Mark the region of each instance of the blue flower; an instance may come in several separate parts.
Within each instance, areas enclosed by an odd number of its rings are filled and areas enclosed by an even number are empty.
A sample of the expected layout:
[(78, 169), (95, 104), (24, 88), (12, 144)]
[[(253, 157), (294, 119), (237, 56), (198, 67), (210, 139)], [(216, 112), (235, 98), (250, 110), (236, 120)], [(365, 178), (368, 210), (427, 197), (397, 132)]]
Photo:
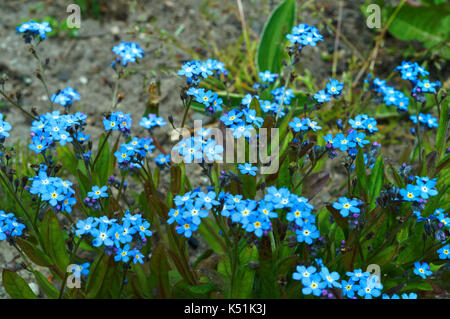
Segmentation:
[(419, 197), (421, 193), (420, 189), (416, 186), (411, 184), (408, 184), (406, 188), (407, 189), (400, 189), (400, 194), (403, 198), (403, 200), (408, 201), (419, 201), (420, 199), (420, 197)]
[(90, 234), (94, 237), (93, 244), (94, 247), (98, 247), (102, 245), (103, 244), (105, 244), (105, 246), (113, 246), (114, 243), (111, 238), (114, 232), (114, 231), (113, 227), (108, 229), (108, 224), (104, 223), (101, 223), (99, 229), (93, 229)]
[(262, 82), (264, 82), (273, 83), (276, 79), (278, 76), (278, 74), (271, 73), (271, 72), (267, 70), (263, 72), (259, 72), (258, 75)]
[(357, 269), (352, 272), (347, 272), (346, 275), (350, 277), (350, 280), (354, 282), (358, 282), (360, 279), (367, 278), (371, 275), (370, 274), (369, 272), (363, 272), (362, 269)]
[(133, 256), (133, 262), (135, 265), (138, 261), (141, 264), (143, 264), (143, 261), (144, 255), (140, 252), (137, 250), (135, 249), (129, 254)]
[(361, 279), (359, 283), (359, 287), (358, 294), (360, 297), (364, 297), (366, 299), (372, 299), (372, 297), (379, 297), (381, 294), (381, 289), (384, 287), (378, 282), (379, 278), (378, 276), (373, 275), (369, 277)]
[(296, 132), (302, 131), (306, 131), (308, 130), (308, 126), (307, 126), (306, 122), (296, 117), (295, 116), (289, 124), (290, 127)]
[(326, 92), (326, 90), (320, 90), (314, 95), (314, 99), (319, 103), (323, 103), (332, 100), (331, 95)]
[(168, 164), (170, 164), (170, 154), (165, 155), (163, 154), (159, 154), (155, 159), (156, 164), (160, 165), (161, 166)]
[(245, 230), (250, 233), (253, 232), (257, 237), (261, 237), (263, 234), (263, 232), (270, 229), (270, 225), (268, 221), (261, 216), (251, 215), (250, 215), (245, 225)]
[(436, 184), (436, 179), (433, 179), (424, 181), (418, 178), (417, 183), (417, 190), (419, 193), (419, 197), (420, 195), (423, 199), (427, 199), (431, 196), (436, 196), (439, 192), (434, 188)]
[(203, 202), (198, 200), (194, 202), (187, 202), (185, 208), (186, 209), (184, 213), (183, 214), (183, 218), (191, 220), (193, 224), (198, 225), (201, 223), (201, 218), (204, 218), (208, 216), (209, 212), (206, 210), (202, 209), (203, 207)]
[(216, 200), (215, 201), (216, 194), (214, 191), (210, 191), (207, 193), (199, 192), (197, 201), (201, 203), (206, 209), (210, 209), (214, 206), (216, 206), (220, 205), (220, 202)]
[(112, 48), (113, 54), (114, 52), (117, 56), (118, 61), (122, 62), (122, 65), (125, 66), (129, 63), (133, 63), (137, 62), (137, 59), (141, 59), (144, 55), (145, 54), (143, 49), (136, 43), (127, 43), (123, 41), (122, 42)]
[(365, 145), (370, 143), (370, 141), (363, 139), (365, 138), (365, 134), (362, 132), (354, 132), (350, 134), (349, 133), (348, 139), (350, 139), (354, 141), (358, 146), (363, 147)]
[(430, 269), (429, 265), (425, 262), (421, 263), (419, 262), (415, 262), (414, 264), (415, 268), (413, 272), (424, 279), (426, 279), (426, 276), (429, 276), (433, 273), (428, 269)]
[(302, 282), (302, 283), (305, 287), (301, 290), (304, 295), (308, 295), (312, 293), (312, 294), (316, 296), (320, 296), (322, 289), (326, 287), (326, 282), (324, 282), (319, 274), (315, 274), (308, 278), (305, 278)]
[(10, 123), (3, 121), (3, 115), (4, 114), (0, 113), (0, 141), (5, 138), (10, 136), (10, 134), (8, 132), (10, 131), (12, 127)]
[(338, 202), (334, 202), (332, 206), (334, 208), (340, 212), (340, 213), (343, 217), (347, 217), (348, 216), (350, 212), (356, 214), (354, 213), (359, 214), (360, 210), (360, 209), (356, 207), (360, 205), (359, 204), (358, 200), (354, 199), (351, 200), (345, 197), (339, 197)]
[(349, 148), (353, 148), (356, 147), (356, 143), (352, 140), (347, 137), (343, 134), (339, 132), (333, 140), (333, 146), (339, 149), (343, 152), (347, 151)]
[(339, 95), (342, 93), (343, 87), (343, 83), (342, 83), (335, 79), (329, 79), (329, 81), (326, 86), (327, 93), (331, 95)]
[(51, 26), (50, 28), (50, 23), (46, 21), (41, 23), (38, 23), (34, 21), (23, 22), (20, 26), (19, 25), (16, 29), (17, 33), (23, 33), (24, 37), (26, 43), (29, 43), (31, 41), (31, 37), (35, 38), (39, 35), (39, 40), (43, 40), (47, 38), (47, 33), (50, 33), (52, 30)]
[(319, 237), (319, 232), (314, 224), (305, 224), (300, 231), (298, 228), (296, 231), (297, 237), (297, 241), (300, 242), (304, 242), (307, 244), (311, 245), (313, 241), (313, 239), (315, 239)]
[(436, 89), (438, 86), (439, 88), (441, 84), (439, 81), (435, 82), (434, 83), (429, 81), (428, 79), (423, 79), (425, 80), (419, 80), (416, 85), (416, 87), (420, 89), (422, 92), (427, 93), (436, 93)]
[(437, 253), (439, 254), (439, 258), (444, 260), (446, 259), (450, 259), (450, 245), (448, 244), (438, 250)]
[(402, 299), (417, 299), (417, 297), (418, 297), (416, 293), (409, 293), (409, 295), (405, 293), (401, 295)]
[(213, 140), (209, 140), (203, 149), (203, 152), (206, 158), (209, 162), (220, 161), (223, 159), (221, 154), (222, 154), (224, 150), (223, 146), (218, 144)]
[(82, 264), (77, 264), (74, 266), (72, 266), (71, 271), (73, 274), (75, 278), (80, 278), (82, 274), (83, 275), (88, 275), (89, 273), (89, 269), (88, 269), (90, 265), (89, 263), (86, 263)]
[(119, 247), (114, 258), (115, 261), (121, 261), (125, 262), (125, 263), (129, 261), (130, 257), (129, 255), (130, 245), (127, 244), (122, 248)]
[(178, 234), (183, 234), (186, 238), (190, 238), (192, 235), (193, 231), (194, 231), (198, 229), (198, 225), (194, 224), (191, 220), (187, 219), (182, 219), (178, 222), (179, 224), (180, 225), (176, 227), (176, 230)]
[(296, 268), (296, 272), (293, 273), (292, 278), (295, 280), (301, 280), (303, 284), (304, 279), (305, 280), (308, 279), (313, 275), (315, 274), (317, 269), (313, 266), (306, 267), (304, 266), (297, 266)]
[(95, 185), (94, 187), (93, 185), (91, 192), (89, 192), (88, 191), (87, 196), (93, 199), (96, 199), (108, 197), (108, 193), (106, 192), (108, 187), (107, 186), (103, 186), (100, 188), (99, 186)]
[(87, 219), (83, 220), (79, 220), (76, 224), (76, 228), (75, 235), (80, 236), (86, 234), (90, 234), (94, 228), (95, 228), (98, 223), (93, 217), (88, 217)]
[(320, 274), (322, 277), (328, 288), (337, 287), (337, 288), (341, 288), (342, 287), (340, 283), (338, 281), (340, 277), (340, 275), (336, 272), (334, 272), (330, 273), (327, 267), (322, 267)]
[(354, 281), (350, 279), (349, 281), (342, 280), (341, 285), (342, 285), (343, 295), (348, 297), (349, 298), (353, 298), (355, 295), (355, 291), (356, 293), (359, 289), (359, 286), (355, 284), (355, 282)]
[(256, 166), (253, 166), (249, 163), (245, 163), (243, 164), (239, 164), (238, 167), (242, 175), (243, 174), (248, 174), (254, 176), (256, 176), (256, 173), (258, 169)]

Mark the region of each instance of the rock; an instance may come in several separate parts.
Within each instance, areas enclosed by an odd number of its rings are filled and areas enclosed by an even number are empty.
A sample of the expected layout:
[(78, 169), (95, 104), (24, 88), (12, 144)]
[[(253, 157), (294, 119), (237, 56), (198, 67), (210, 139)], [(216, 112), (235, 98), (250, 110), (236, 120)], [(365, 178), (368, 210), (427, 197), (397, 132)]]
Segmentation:
[(36, 296), (39, 296), (40, 292), (40, 288), (39, 287), (36, 283), (32, 282), (28, 284), (31, 289)]

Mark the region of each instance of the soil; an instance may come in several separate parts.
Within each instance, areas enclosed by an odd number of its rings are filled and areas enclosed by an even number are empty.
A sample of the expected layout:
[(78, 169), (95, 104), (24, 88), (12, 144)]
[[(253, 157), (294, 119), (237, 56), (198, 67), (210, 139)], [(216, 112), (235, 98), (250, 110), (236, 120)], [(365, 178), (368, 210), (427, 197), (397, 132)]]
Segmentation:
[[(42, 60), (49, 59), (46, 68), (46, 77), (51, 93), (70, 85), (81, 93), (81, 101), (74, 104), (72, 111), (82, 111), (88, 115), (88, 132), (94, 142), (104, 132), (101, 123), (104, 113), (108, 111), (111, 103), (113, 70), (109, 66), (113, 58), (112, 47), (122, 41), (137, 42), (145, 49), (146, 55), (137, 66), (137, 73), (120, 83), (119, 93), (126, 96), (117, 108), (134, 116), (133, 135), (142, 137), (145, 132), (137, 127), (138, 118), (144, 112), (147, 97), (142, 81), (147, 77), (147, 84), (154, 81), (160, 84), (160, 115), (167, 119), (170, 114), (176, 123), (180, 123), (184, 109), (178, 95), (184, 83), (175, 74), (181, 63), (191, 58), (188, 53), (170, 41), (160, 41), (164, 35), (160, 29), (174, 35), (181, 44), (202, 54), (205, 58), (214, 57), (213, 47), (203, 44), (201, 39), (212, 39), (219, 49), (226, 48), (229, 43), (234, 43), (241, 35), (241, 23), (236, 12), (236, 1), (190, 0), (135, 0), (125, 1), (112, 0), (103, 2), (107, 4), (101, 19), (95, 19), (91, 16), (82, 16), (79, 37), (73, 38), (61, 32), (39, 44), (38, 52)], [(20, 36), (15, 31), (15, 27), (22, 21), (50, 16), (59, 21), (64, 21), (68, 15), (66, 11), (67, 1), (59, 0), (42, 1), (1, 1), (0, 8), (0, 74), (7, 74), (9, 79), (5, 86), (7, 93), (21, 92), (20, 104), (28, 111), (33, 107), (40, 113), (49, 111), (48, 99), (40, 81), (35, 77), (36, 63)], [(298, 22), (318, 25), (325, 39), (324, 43), (305, 52), (305, 67), (320, 81), (326, 81), (331, 75), (331, 61), (321, 58), (334, 52), (334, 33), (308, 9), (299, 13)], [(365, 20), (359, 8), (364, 0), (344, 1), (342, 32), (362, 55), (367, 54), (372, 46), (372, 31), (365, 27)], [(268, 0), (249, 0), (243, 1), (246, 20), (254, 35), (260, 34), (269, 13), (280, 1)], [(30, 122), (21, 113), (7, 105), (0, 104), (0, 111), (13, 126), (12, 135), (8, 143), (20, 141), (24, 144), (28, 142)], [(0, 267), (18, 267), (21, 261), (17, 252), (5, 242), (0, 242)], [(329, 0), (316, 1), (318, 7), (323, 8), (323, 13), (335, 26), (338, 12), (337, 1)], [(189, 175), (194, 187), (206, 185), (208, 181), (199, 168), (189, 166)], [(345, 71), (347, 59), (353, 52), (342, 40), (339, 48), (342, 52), (337, 72)], [(158, 130), (155, 135), (160, 144), (168, 150), (170, 143), (166, 130)], [(24, 269), (19, 272), (29, 283), (33, 282), (33, 276)], [(9, 298), (5, 292), (0, 279), (0, 298)], [(393, 65), (401, 61), (399, 56), (388, 56)], [(202, 116), (194, 113), (188, 120), (188, 126), (191, 120)], [(202, 242), (197, 250), (202, 250)]]

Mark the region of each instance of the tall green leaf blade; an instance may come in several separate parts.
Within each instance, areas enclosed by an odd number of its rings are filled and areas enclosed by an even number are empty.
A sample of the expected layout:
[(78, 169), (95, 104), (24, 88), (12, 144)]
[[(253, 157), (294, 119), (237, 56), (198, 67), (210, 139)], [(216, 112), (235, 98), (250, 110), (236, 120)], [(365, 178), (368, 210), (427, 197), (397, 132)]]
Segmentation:
[(14, 272), (5, 269), (2, 276), (3, 282), (5, 289), (10, 296), (14, 299), (37, 299), (37, 296), (33, 293), (31, 289), (25, 281), (24, 279), (23, 279)]
[(369, 183), (368, 188), (369, 186), (369, 191), (370, 205), (369, 209), (371, 210), (376, 207), (375, 206), (375, 202), (376, 198), (380, 193), (381, 189), (383, 185), (384, 177), (384, 164), (382, 156), (379, 156), (376, 161), (374, 165), (370, 176)]
[(282, 65), (282, 59), (284, 55), (284, 44), (286, 40), (286, 34), (291, 30), (294, 25), (295, 19), (295, 0), (285, 0), (274, 10), (265, 25), (261, 38), (258, 50), (257, 59), (257, 64), (260, 71), (268, 70), (273, 73), (279, 73)]
[(448, 108), (449, 104), (447, 99), (446, 98), (443, 102), (439, 121), (439, 125), (438, 130), (436, 136), (436, 147), (439, 155), (438, 160), (441, 158), (444, 148), (446, 140), (446, 135), (448, 123)]
[[(421, 6), (417, 7), (406, 5), (402, 7), (388, 29), (390, 33), (400, 40), (411, 41), (411, 40), (423, 42), (425, 47), (429, 48), (439, 43), (444, 43), (449, 40), (450, 32), (450, 11), (448, 5), (443, 4), (438, 6)], [(450, 57), (450, 55), (445, 49), (441, 51), (445, 57)], [(390, 10), (391, 14), (395, 8), (391, 8)]]

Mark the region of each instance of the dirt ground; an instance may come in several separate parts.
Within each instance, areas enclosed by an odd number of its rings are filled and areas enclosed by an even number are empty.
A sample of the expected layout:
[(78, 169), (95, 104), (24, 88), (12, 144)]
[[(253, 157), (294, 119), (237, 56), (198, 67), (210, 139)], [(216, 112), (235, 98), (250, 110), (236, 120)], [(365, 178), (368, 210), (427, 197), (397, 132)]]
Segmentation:
[[(139, 117), (144, 111), (147, 97), (143, 88), (143, 79), (160, 82), (160, 115), (166, 119), (171, 114), (175, 122), (180, 124), (183, 110), (179, 95), (183, 82), (174, 73), (183, 61), (191, 59), (189, 54), (170, 43), (157, 40), (157, 27), (175, 35), (182, 44), (203, 54), (205, 59), (213, 56), (211, 48), (203, 45), (200, 40), (212, 37), (221, 49), (236, 41), (241, 34), (241, 23), (235, 13), (236, 1), (176, 0), (119, 1), (109, 0), (107, 14), (100, 20), (87, 16), (82, 16), (79, 38), (72, 38), (64, 34), (49, 38), (38, 47), (42, 60), (49, 59), (46, 75), (51, 94), (70, 85), (81, 93), (81, 101), (74, 104), (72, 111), (81, 111), (89, 115), (87, 131), (95, 142), (103, 131), (101, 121), (111, 102), (113, 72), (109, 65), (113, 58), (112, 47), (122, 41), (137, 42), (145, 49), (146, 55), (138, 65), (138, 73), (121, 82), (119, 92), (125, 95), (125, 99), (119, 104), (119, 109), (134, 115), (133, 135), (143, 136), (144, 132), (138, 128)], [(34, 75), (36, 64), (20, 35), (16, 34), (15, 27), (23, 20), (51, 16), (61, 22), (67, 17), (66, 8), (68, 1), (59, 0), (39, 1), (10, 1), (0, 2), (0, 74), (7, 74), (9, 78), (5, 89), (10, 93), (21, 91), (21, 105), (29, 111), (33, 106), (40, 113), (50, 110), (42, 85)], [(371, 31), (364, 27), (365, 22), (359, 8), (363, 0), (344, 1), (342, 33), (353, 42), (362, 55), (370, 51), (372, 39)], [(320, 80), (326, 79), (331, 76), (331, 62), (322, 60), (321, 55), (333, 53), (334, 47), (334, 35), (330, 29), (322, 27), (321, 31), (325, 39), (324, 43), (305, 52), (306, 68)], [(244, 0), (244, 14), (254, 34), (260, 34), (269, 13), (280, 1), (268, 0)], [(10, 143), (19, 140), (26, 144), (31, 123), (20, 113), (6, 105), (0, 104), (0, 111), (13, 126)], [(0, 245), (0, 266), (17, 267), (17, 253), (3, 241)], [(325, 9), (324, 14), (334, 20), (337, 16), (337, 1), (323, 0), (316, 3)], [(296, 21), (323, 26), (321, 22), (308, 10), (299, 13)], [(198, 168), (191, 168), (191, 180), (195, 186), (205, 185), (206, 179)], [(351, 55), (350, 49), (341, 41), (344, 56), (338, 66), (338, 73), (346, 68), (345, 58)], [(169, 141), (165, 130), (158, 130), (157, 137), (161, 145), (168, 147)], [(32, 275), (23, 270), (18, 273), (32, 283)], [(0, 281), (0, 298), (8, 298)], [(200, 15), (201, 11), (211, 19), (206, 20)], [(400, 57), (391, 57), (396, 63), (400, 62)], [(202, 117), (197, 114), (191, 116), (190, 120)], [(148, 33), (136, 32), (140, 29), (148, 29)], [(32, 12), (39, 4), (46, 4)]]

